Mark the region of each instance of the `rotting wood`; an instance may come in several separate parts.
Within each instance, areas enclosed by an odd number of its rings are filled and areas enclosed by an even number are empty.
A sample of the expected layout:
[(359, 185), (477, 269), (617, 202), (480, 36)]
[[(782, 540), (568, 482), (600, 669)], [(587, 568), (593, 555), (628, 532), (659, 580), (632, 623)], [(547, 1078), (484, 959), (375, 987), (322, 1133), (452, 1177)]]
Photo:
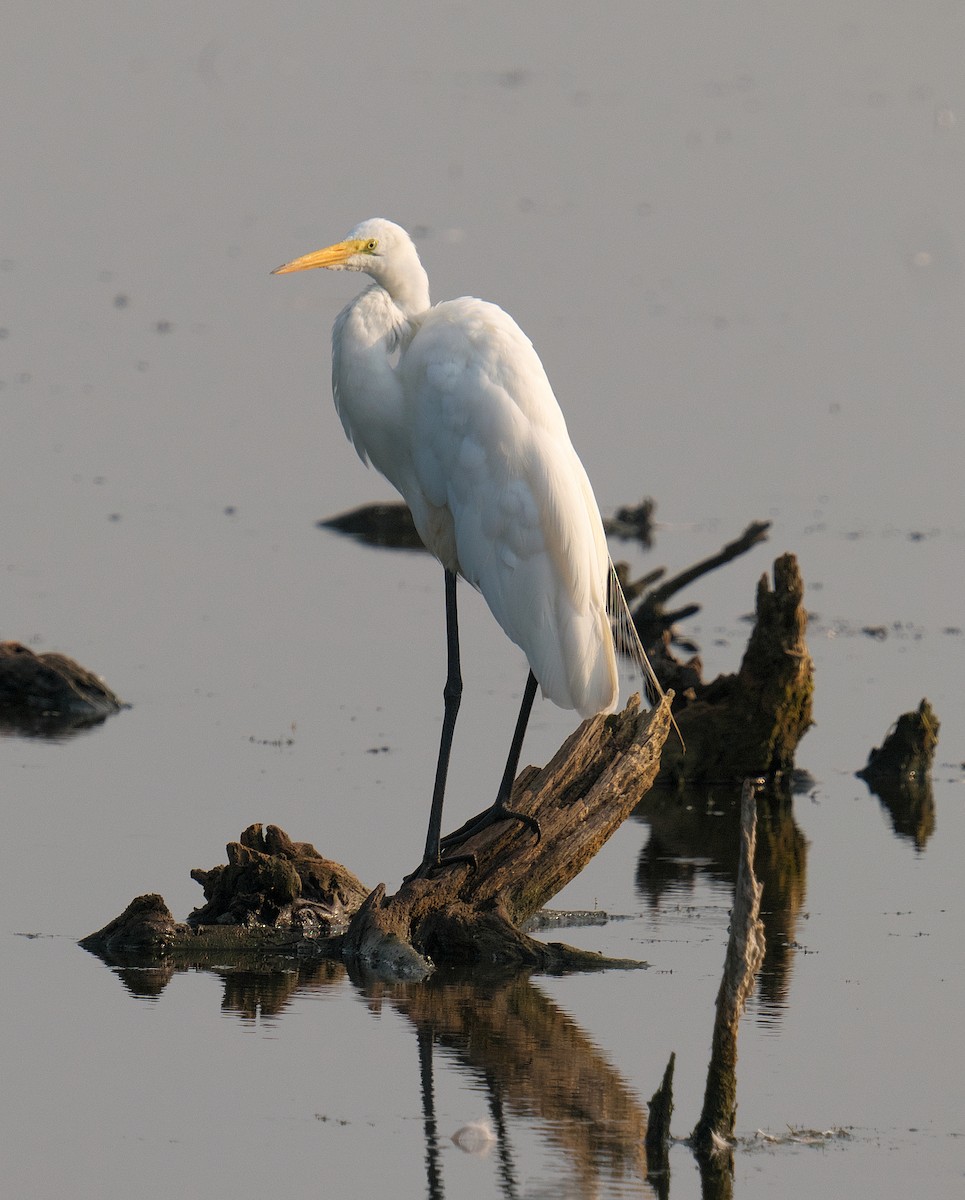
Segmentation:
[[(693, 604), (673, 612), (667, 612), (665, 606), (668, 599), (703, 576), (740, 556), (767, 539), (771, 522), (754, 521), (750, 523), (739, 536), (712, 555), (646, 591), (640, 603), (633, 608), (633, 619), (645, 647), (652, 647), (676, 621), (700, 611), (700, 606)], [(642, 590), (640, 583), (628, 583), (624, 589), (632, 603)], [(662, 578), (664, 571), (645, 577), (644, 582), (648, 584)]]
[(653, 711), (641, 714), (636, 696), (621, 713), (585, 720), (544, 768), (526, 767), (516, 781), (511, 805), (539, 820), (542, 831), (540, 842), (514, 822), (499, 823), (468, 839), (463, 848), (476, 857), (476, 870), (460, 863), (408, 879), (394, 896), (388, 897), (382, 884), (371, 892), (345, 868), (324, 858), (308, 843), (294, 842), (276, 826), (253, 825), (227, 847), (228, 865), (191, 872), (204, 889), (207, 903), (190, 915), (188, 924), (176, 923), (159, 896), (139, 897), (122, 915), (81, 943), (96, 953), (197, 954), (211, 947), (267, 953), (339, 955), (351, 964), (390, 978), (422, 978), (436, 965), (495, 965), (510, 971), (524, 966), (552, 970), (585, 970), (646, 965), (635, 961), (607, 959), (593, 953), (532, 939), (518, 927), (575, 877), (623, 822), (652, 784), (669, 727), (670, 695)]
[(707, 684), (702, 681), (699, 657), (681, 665), (669, 653), (669, 640), (665, 642), (665, 653), (652, 656), (658, 676), (678, 692), (674, 711), (687, 751), (670, 738), (662, 756), (659, 783), (736, 781), (748, 775), (777, 776), (793, 768), (795, 749), (812, 722), (813, 664), (805, 640), (807, 617), (804, 605), (804, 584), (794, 554), (784, 554), (774, 562), (772, 589), (766, 574), (759, 580), (756, 602), (756, 622), (737, 675), (722, 675)]
[(188, 924), (194, 928), (213, 925), (262, 925), (282, 929), (290, 929), (307, 936), (316, 932), (322, 934), (342, 928), (358, 909), (370, 890), (343, 865), (323, 857), (310, 843), (295, 842), (278, 826), (254, 824), (244, 831), (239, 841), (227, 844), (228, 864), (207, 870), (193, 869), (190, 876), (203, 887), (206, 903), (188, 916)]
[(425, 547), (416, 529), (408, 506), (403, 502), (389, 502), (367, 504), (316, 522), (317, 527), (329, 529), (351, 537), (364, 544), (386, 548), (425, 551)]
[(635, 696), (621, 714), (590, 718), (577, 729), (543, 769), (527, 767), (517, 779), (511, 799), (512, 809), (539, 820), (543, 835), (539, 841), (513, 821), (484, 829), (459, 847), (476, 858), (476, 870), (461, 862), (428, 875), (418, 874), (406, 880), (394, 896), (375, 895), (351, 923), (345, 942), (346, 957), (379, 971), (383, 945), (391, 962), (397, 954), (399, 941), (407, 943), (428, 960), (455, 966), (488, 963), (556, 969), (584, 969), (603, 960), (556, 944), (547, 945), (522, 934), (518, 927), (575, 877), (619, 827), (653, 783), (669, 726), (670, 696), (649, 713), (641, 713)]

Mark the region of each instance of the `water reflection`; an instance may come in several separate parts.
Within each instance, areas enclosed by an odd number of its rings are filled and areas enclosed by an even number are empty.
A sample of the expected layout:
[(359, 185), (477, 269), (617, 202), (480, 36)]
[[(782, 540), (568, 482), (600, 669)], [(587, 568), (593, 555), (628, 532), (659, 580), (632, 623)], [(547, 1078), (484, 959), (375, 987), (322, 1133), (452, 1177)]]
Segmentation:
[[(594, 1196), (617, 1182), (626, 1194), (636, 1194), (646, 1178), (646, 1111), (636, 1094), (580, 1027), (556, 1006), (527, 976), (482, 980), (437, 975), (422, 983), (395, 984), (352, 978), (373, 1017), (387, 1005), (410, 1023), (419, 1059), (428, 1195), (434, 1200), (444, 1195), (439, 1131), (435, 1113), (434, 1072), (436, 1055), (478, 1083), (487, 1100), (494, 1143), (492, 1151), (501, 1195), (514, 1198), (522, 1195), (508, 1120), (527, 1120), (537, 1125), (565, 1172), (567, 1195)], [(246, 1022), (282, 1014), (296, 996), (343, 984), (348, 971), (340, 962), (292, 964), (285, 971), (268, 961), (258, 964), (238, 956), (234, 967), (223, 953), (217, 962), (208, 957), (157, 964), (132, 956), (111, 959), (111, 966), (132, 997), (157, 1000), (175, 975), (204, 969), (223, 981), (222, 1010)]]
[[(488, 1103), (487, 1139), (500, 1195), (514, 1200), (523, 1195), (518, 1160), (523, 1124), (536, 1128), (554, 1166), (553, 1194), (580, 1197), (608, 1194), (669, 1196), (669, 1111), (661, 1140), (663, 1156), (651, 1155), (652, 1171), (648, 1170), (646, 1105), (580, 1026), (550, 1000), (528, 974), (440, 973), (418, 982), (391, 982), (347, 971), (340, 961), (311, 961), (211, 951), (168, 957), (159, 964), (129, 956), (107, 958), (131, 995), (157, 1000), (175, 973), (204, 970), (222, 979), (222, 1010), (246, 1023), (280, 1016), (296, 997), (344, 984), (347, 974), (373, 1017), (389, 1007), (410, 1025), (418, 1059), (427, 1195), (433, 1200), (445, 1197), (445, 1162), (436, 1105), (436, 1071), (440, 1062), (476, 1084)], [(771, 958), (762, 982), (775, 1008), (784, 1005), (794, 929), (804, 896), (805, 840), (792, 819), (790, 790), (766, 793), (756, 803), (752, 785), (746, 783), (742, 826), (739, 797), (730, 788), (651, 793), (634, 816), (650, 825), (651, 836), (637, 867), (637, 885), (652, 907), (658, 908), (665, 894), (701, 871), (726, 884), (745, 904), (735, 902), (714, 1031), (703, 1117), (689, 1142), (700, 1164), (703, 1195), (710, 1200), (729, 1195), (732, 1187), (738, 1022), (763, 953), (757, 909), (763, 882)], [(754, 852), (754, 809), (760, 842)], [(748, 871), (753, 855), (760, 879)], [(655, 1115), (653, 1134), (662, 1128)]]
[[(437, 1048), (484, 1088), (494, 1129), (503, 1196), (518, 1196), (517, 1174), (506, 1122), (507, 1115), (536, 1122), (561, 1163), (565, 1163), (575, 1195), (598, 1195), (602, 1183), (642, 1181), (647, 1173), (644, 1140), (647, 1119), (639, 1099), (583, 1031), (526, 976), (486, 983), (458, 982), (436, 977), (421, 985), (374, 985), (368, 994), (383, 1000), (413, 1023), (419, 1043), (423, 1085), (423, 1108), (427, 1113), (431, 1096), (432, 1051)], [(437, 1164), (429, 1162), (431, 1182)]]
[[(449, 1141), (449, 1129), (441, 1133), (436, 1110), (436, 1070), (441, 1062), (478, 1086), (488, 1103), (487, 1150), (491, 1155), (499, 1194), (509, 1200), (538, 1194), (585, 1197), (607, 1194), (669, 1196), (669, 1167), (648, 1174), (646, 1105), (580, 1026), (558, 1008), (528, 975), (482, 977), (475, 971), (471, 978), (441, 973), (417, 983), (392, 983), (351, 974), (351, 981), (373, 1017), (388, 1006), (411, 1026), (418, 1062), (428, 1200), (442, 1200), (445, 1194), (443, 1143)], [(350, 972), (338, 961), (302, 963), (292, 959), (282, 968), (276, 959), (224, 952), (155, 962), (130, 955), (109, 957), (109, 964), (132, 997), (158, 1001), (173, 976), (191, 971), (207, 971), (223, 981), (221, 1010), (245, 1023), (281, 1016), (297, 997), (342, 986)], [(545, 1192), (523, 1190), (513, 1132), (524, 1122), (537, 1130), (554, 1163), (552, 1189)], [(732, 1182), (732, 1156), (701, 1163), (702, 1193), (709, 1200), (728, 1195)], [(731, 1094), (737, 1083), (731, 1070)]]
[(234, 952), (158, 958), (135, 954), (103, 953), (96, 955), (109, 965), (129, 993), (137, 999), (158, 999), (176, 975), (199, 971), (205, 971), (221, 979), (223, 984), (222, 1010), (245, 1020), (255, 1020), (260, 1017), (281, 1015), (296, 995), (340, 984), (348, 974), (342, 963), (327, 960), (298, 963), (294, 960), (280, 967), (278, 957), (268, 958)]
[[(739, 856), (740, 786), (715, 785), (685, 788), (679, 791), (653, 788), (633, 813), (633, 819), (649, 826), (650, 836), (638, 859), (635, 887), (652, 911), (658, 911), (668, 898), (693, 889), (701, 875), (732, 890), (736, 882)], [(765, 1015), (777, 1020), (786, 1008), (797, 927), (806, 897), (807, 841), (794, 819), (790, 784), (786, 781), (758, 797), (755, 871), (763, 886), (761, 914), (765, 929), (766, 953), (758, 979), (758, 1005)]]
[(930, 775), (915, 777), (880, 777), (866, 781), (869, 791), (879, 799), (882, 807), (889, 815), (894, 832), (899, 838), (911, 841), (917, 851), (923, 851), (929, 839), (935, 830), (936, 819), (932, 783)]
[(93, 730), (104, 724), (107, 718), (106, 714), (93, 716), (74, 713), (41, 713), (19, 710), (0, 711), (0, 737), (34, 738), (55, 742), (64, 742)]

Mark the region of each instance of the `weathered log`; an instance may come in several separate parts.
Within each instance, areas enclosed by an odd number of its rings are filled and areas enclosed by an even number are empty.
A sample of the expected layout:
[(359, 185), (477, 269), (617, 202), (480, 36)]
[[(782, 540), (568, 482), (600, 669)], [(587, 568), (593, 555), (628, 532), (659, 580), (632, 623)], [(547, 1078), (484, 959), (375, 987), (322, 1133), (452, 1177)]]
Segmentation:
[(173, 915), (159, 894), (147, 894), (135, 898), (122, 913), (98, 931), (82, 939), (79, 943), (82, 947), (95, 953), (111, 956), (118, 955), (143, 955), (151, 959), (160, 958), (168, 953), (175, 941), (177, 927)]
[(604, 528), (607, 536), (628, 540), (637, 540), (646, 548), (651, 548), (653, 541), (653, 518), (657, 505), (653, 498), (646, 497), (637, 506), (623, 506), (617, 509), (612, 518), (603, 517)]
[(812, 723), (813, 665), (805, 640), (807, 617), (803, 602), (804, 586), (795, 556), (786, 553), (775, 561), (773, 591), (766, 575), (761, 578), (757, 589), (756, 622), (737, 675), (723, 675), (706, 685), (701, 681), (699, 659), (682, 665), (658, 656), (654, 664), (659, 676), (675, 688), (684, 689), (674, 711), (687, 751), (670, 738), (661, 761), (660, 782), (725, 782), (751, 775), (773, 776), (791, 770), (797, 745)]
[(403, 502), (367, 504), (316, 522), (317, 527), (330, 529), (351, 537), (364, 544), (386, 548), (425, 551), (424, 545), (416, 529), (408, 506)]
[(104, 720), (125, 706), (101, 678), (68, 657), (56, 652), (36, 653), (28, 647), (15, 641), (0, 642), (0, 727), (16, 733), (37, 736), (63, 737)]
[(543, 769), (525, 768), (516, 782), (511, 800), (512, 809), (538, 820), (543, 834), (539, 840), (516, 822), (498, 823), (467, 839), (459, 851), (475, 856), (475, 869), (463, 861), (408, 878), (393, 897), (375, 893), (352, 921), (345, 942), (345, 956), (371, 969), (381, 970), (383, 952), (391, 965), (397, 959), (400, 943), (412, 946), (424, 959), (447, 964), (500, 963), (549, 969), (589, 965), (591, 956), (535, 941), (520, 932), (518, 926), (578, 874), (627, 817), (654, 781), (670, 721), (670, 696), (649, 714), (641, 714), (636, 696), (622, 713), (592, 718), (581, 725)]
[(750, 523), (739, 537), (728, 543), (713, 555), (695, 564), (646, 592), (641, 603), (633, 609), (634, 622), (645, 646), (651, 647), (676, 621), (699, 611), (699, 605), (690, 605), (683, 609), (669, 614), (665, 608), (666, 601), (682, 589), (708, 573), (742, 555), (758, 544), (766, 540), (771, 522), (754, 521)]

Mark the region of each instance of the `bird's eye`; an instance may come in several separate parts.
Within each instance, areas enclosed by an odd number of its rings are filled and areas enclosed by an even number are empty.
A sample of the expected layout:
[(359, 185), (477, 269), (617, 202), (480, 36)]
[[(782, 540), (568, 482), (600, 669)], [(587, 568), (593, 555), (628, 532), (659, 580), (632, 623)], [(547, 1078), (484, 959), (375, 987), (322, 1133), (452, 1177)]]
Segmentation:
[(366, 252), (370, 253), (374, 253), (377, 249), (378, 243), (376, 239), (371, 239), (366, 243), (365, 248)]

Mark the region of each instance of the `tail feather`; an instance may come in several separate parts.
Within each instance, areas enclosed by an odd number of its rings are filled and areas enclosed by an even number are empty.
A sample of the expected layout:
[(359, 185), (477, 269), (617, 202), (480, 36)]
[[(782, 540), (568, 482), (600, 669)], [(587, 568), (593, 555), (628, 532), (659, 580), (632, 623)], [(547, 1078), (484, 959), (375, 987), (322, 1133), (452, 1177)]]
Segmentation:
[[(641, 672), (643, 688), (649, 707), (656, 707), (665, 697), (664, 691), (646, 653), (631, 615), (628, 604), (611, 558), (609, 565), (607, 595), (607, 610), (610, 620), (616, 649), (632, 661)], [(682, 747), (684, 743), (675, 719), (671, 713), (671, 722)]]

